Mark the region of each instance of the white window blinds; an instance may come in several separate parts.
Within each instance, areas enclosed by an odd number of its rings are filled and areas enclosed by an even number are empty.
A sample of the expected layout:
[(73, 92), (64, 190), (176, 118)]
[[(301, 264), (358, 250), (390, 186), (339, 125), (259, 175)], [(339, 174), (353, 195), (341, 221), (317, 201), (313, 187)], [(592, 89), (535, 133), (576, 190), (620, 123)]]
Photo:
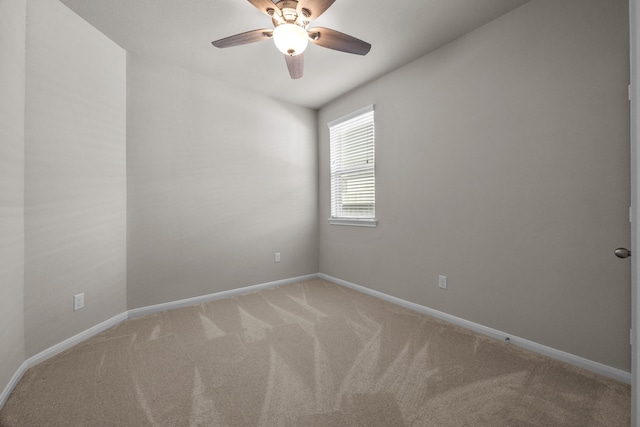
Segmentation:
[(331, 215), (331, 219), (360, 219), (371, 220), (375, 218), (375, 140), (374, 109), (372, 105), (329, 123), (330, 135)]

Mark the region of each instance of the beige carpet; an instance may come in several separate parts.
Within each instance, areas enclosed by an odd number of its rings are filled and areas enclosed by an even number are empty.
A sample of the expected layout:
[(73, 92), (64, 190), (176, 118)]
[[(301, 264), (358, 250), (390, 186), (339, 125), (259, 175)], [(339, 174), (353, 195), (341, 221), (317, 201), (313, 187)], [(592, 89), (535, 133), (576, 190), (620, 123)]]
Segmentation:
[(398, 426), (628, 426), (630, 422), (630, 387), (445, 323), (429, 317), (322, 280), (313, 280), (127, 321), (27, 371), (0, 413), (1, 426)]

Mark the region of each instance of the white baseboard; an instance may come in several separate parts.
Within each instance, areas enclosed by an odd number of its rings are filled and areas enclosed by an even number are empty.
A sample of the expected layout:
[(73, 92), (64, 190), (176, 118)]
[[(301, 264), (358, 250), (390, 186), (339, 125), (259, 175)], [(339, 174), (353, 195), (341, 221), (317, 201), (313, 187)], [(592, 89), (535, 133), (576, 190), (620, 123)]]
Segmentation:
[(124, 312), (73, 336), (27, 359), (25, 362), (27, 365), (27, 369), (40, 363), (96, 335), (99, 333), (112, 327), (127, 319), (127, 313)]
[(4, 389), (0, 395), (0, 410), (3, 408), (9, 396), (24, 374), (28, 368), (25, 360), (11, 378), (9, 382)]
[(546, 356), (628, 384), (631, 384), (631, 373), (615, 368), (531, 341), (494, 329), (467, 320), (389, 295), (324, 274), (320, 273), (318, 277), (372, 296), (379, 298), (415, 311), (420, 312), (493, 338), (503, 341), (508, 337), (510, 343)]
[(624, 371), (568, 353), (518, 337), (408, 301), (392, 296), (324, 274), (318, 273), (270, 282), (156, 305), (134, 309), (124, 312), (67, 339), (25, 360), (13, 376), (0, 395), (0, 410), (4, 406), (11, 393), (26, 371), (33, 366), (62, 352), (127, 319), (198, 304), (219, 299), (236, 296), (282, 285), (320, 278), (425, 314), (429, 315), (487, 336), (502, 340), (508, 337), (512, 344), (620, 381), (629, 384), (631, 383), (631, 373)]
[(129, 310), (90, 328), (63, 341), (31, 357), (22, 363), (0, 395), (0, 410), (4, 406), (9, 396), (24, 374), (28, 369), (72, 347), (125, 320), (172, 309), (195, 305), (205, 302), (249, 293), (264, 289), (318, 278), (318, 273), (265, 283), (245, 287), (176, 301), (140, 308)]
[(127, 319), (127, 312), (115, 316), (103, 322), (77, 334), (25, 360), (18, 369), (0, 395), (0, 409), (3, 407), (14, 388), (28, 369), (88, 339), (107, 329), (112, 327)]
[(210, 301), (236, 296), (274, 287), (292, 283), (300, 282), (317, 278), (318, 274), (307, 275), (260, 284), (209, 294), (150, 306), (128, 310), (128, 318), (135, 318), (147, 315), (174, 309), (196, 305)]

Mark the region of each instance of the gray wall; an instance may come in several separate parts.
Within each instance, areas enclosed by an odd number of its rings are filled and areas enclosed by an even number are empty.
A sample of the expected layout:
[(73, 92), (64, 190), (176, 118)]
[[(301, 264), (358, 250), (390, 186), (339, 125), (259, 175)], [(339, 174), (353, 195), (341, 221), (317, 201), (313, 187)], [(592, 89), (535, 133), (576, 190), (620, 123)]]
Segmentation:
[[(128, 308), (134, 308), (237, 288), (317, 272), (317, 172), (316, 115), (314, 111), (279, 102), (234, 88), (201, 75), (171, 67), (129, 54), (127, 111), (128, 231), (127, 277)], [(274, 263), (274, 252), (281, 252), (282, 262)]]
[(0, 0), (0, 51), (2, 55), (0, 63), (0, 131), (0, 237), (0, 326), (0, 393), (24, 360), (24, 328), (23, 320), (24, 298), (24, 116), (25, 90), (25, 50), (26, 0)]
[[(630, 263), (613, 257), (613, 248), (629, 245), (629, 127), (627, 94), (628, 76), (628, 4), (626, 0), (536, 0), (418, 60), (327, 105), (319, 113), (320, 173), (320, 272), (624, 370), (630, 371)], [(328, 226), (329, 206), (328, 121), (371, 103), (376, 105), (377, 229)], [(449, 290), (437, 289), (438, 274), (449, 276)]]
[[(27, 7), (28, 25), (26, 51), (26, 97), (25, 120), (26, 155), (25, 180), (25, 330), (27, 358), (39, 352), (126, 310), (126, 55), (123, 50), (59, 2), (47, 0), (30, 0)], [(73, 312), (72, 295), (85, 292), (85, 309)]]

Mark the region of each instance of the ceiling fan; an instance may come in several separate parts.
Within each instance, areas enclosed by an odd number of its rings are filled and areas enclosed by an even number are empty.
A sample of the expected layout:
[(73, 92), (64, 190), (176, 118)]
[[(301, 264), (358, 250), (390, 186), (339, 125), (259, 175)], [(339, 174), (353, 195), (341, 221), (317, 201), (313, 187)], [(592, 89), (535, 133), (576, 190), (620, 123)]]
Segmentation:
[(211, 42), (215, 47), (224, 48), (257, 42), (273, 38), (276, 46), (285, 56), (287, 66), (292, 79), (302, 78), (304, 66), (304, 53), (309, 41), (319, 46), (352, 54), (365, 55), (372, 49), (370, 44), (351, 36), (331, 29), (320, 27), (307, 29), (311, 21), (316, 19), (323, 14), (336, 0), (280, 0), (275, 3), (271, 0), (247, 0), (254, 6), (263, 13), (271, 17), (274, 27), (273, 29), (258, 29), (234, 35)]

